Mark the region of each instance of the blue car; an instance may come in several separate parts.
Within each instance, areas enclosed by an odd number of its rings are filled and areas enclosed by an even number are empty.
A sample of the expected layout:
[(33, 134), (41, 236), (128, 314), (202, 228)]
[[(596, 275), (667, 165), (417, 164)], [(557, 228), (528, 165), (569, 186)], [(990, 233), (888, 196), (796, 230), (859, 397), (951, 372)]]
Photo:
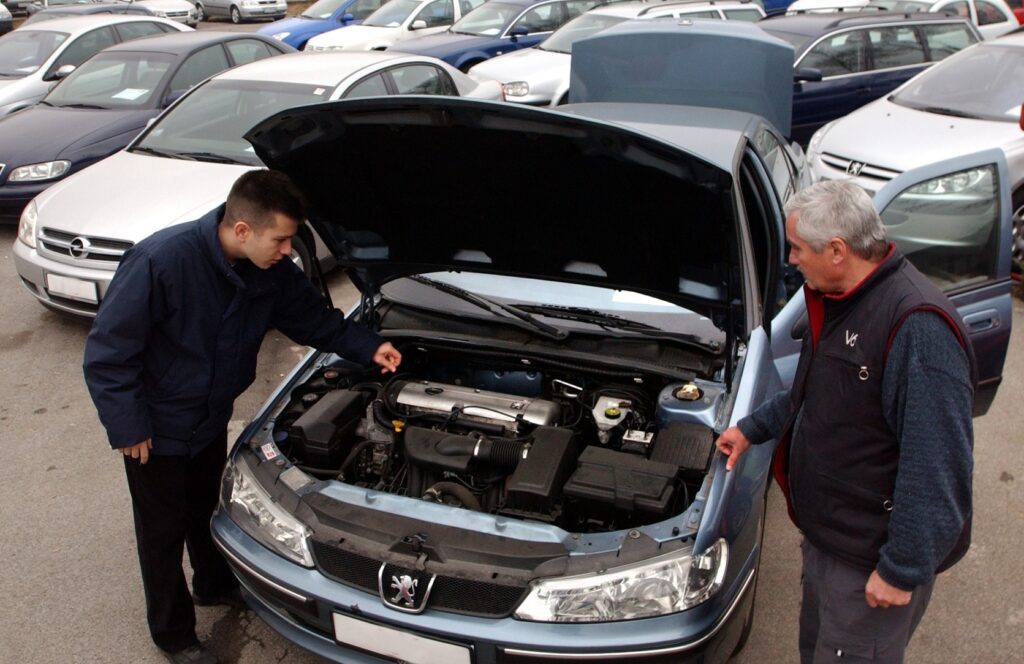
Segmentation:
[(774, 17), (758, 23), (766, 32), (792, 44), (795, 50), (792, 131), (792, 139), (805, 146), (817, 129), (885, 95), (934, 63), (983, 39), (976, 27), (965, 19), (947, 14), (878, 12), (850, 14), (808, 14)]
[(536, 45), (565, 23), (593, 7), (606, 4), (606, 0), (490, 0), (463, 17), (444, 32), (401, 42), (392, 48), (400, 51), (436, 57), (463, 71), (468, 71), (472, 66), (497, 55)]
[(122, 149), (165, 108), (195, 85), (229, 67), (295, 50), (268, 37), (236, 32), (191, 31), (146, 38), (109, 47), (85, 62), (57, 85), (37, 104), (0, 118), (0, 143), (3, 147), (0, 168), (0, 222), (17, 223), (26, 205), (38, 194), (55, 183)]
[(269, 36), (282, 41), (297, 49), (302, 50), (310, 38), (341, 27), (360, 24), (364, 19), (383, 5), (386, 0), (319, 0), (298, 15), (277, 20), (258, 29), (257, 33)]
[[(359, 99), (294, 109), (264, 120), (246, 135), (263, 163), (289, 172), (310, 200), (312, 224), (339, 240), (340, 259), (364, 294), (355, 316), (385, 334), (404, 354), (401, 373), (390, 378), (329, 353), (309, 352), (244, 430), (230, 453), (212, 533), (258, 615), (288, 639), (330, 660), (350, 663), (503, 664), (562, 661), (723, 662), (742, 647), (752, 621), (772, 445), (756, 446), (727, 474), (713, 438), (785, 385), (778, 368), (799, 318), (795, 304), (778, 311), (784, 259), (783, 203), (802, 183), (798, 158), (782, 137), (789, 125), (792, 49), (749, 24), (650, 22), (623, 23), (573, 45), (572, 87), (576, 102), (556, 110), (445, 98)], [(964, 169), (987, 168), (998, 185), (965, 208), (954, 195), (930, 199), (925, 214), (989, 213), (1000, 231), (991, 247), (1004, 279), (966, 289), (1006, 315), (978, 347), (979, 354), (1004, 353), (1008, 342), (1010, 211), (1002, 152), (994, 150), (903, 173), (873, 198), (891, 224), (917, 213), (927, 182)], [(515, 169), (478, 168), (497, 154), (515, 154)]]

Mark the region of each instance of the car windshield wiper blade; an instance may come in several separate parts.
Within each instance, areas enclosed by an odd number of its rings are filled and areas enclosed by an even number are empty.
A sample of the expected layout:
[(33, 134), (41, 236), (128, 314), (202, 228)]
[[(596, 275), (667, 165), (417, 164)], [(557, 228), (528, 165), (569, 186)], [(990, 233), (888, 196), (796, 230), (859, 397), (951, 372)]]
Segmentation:
[(558, 340), (564, 339), (568, 335), (565, 331), (537, 319), (530, 314), (516, 307), (498, 302), (447, 283), (420, 276), (409, 276), (411, 280), (425, 285), (473, 304), (521, 328), (540, 333), (544, 336)]
[(150, 147), (135, 147), (131, 151), (162, 157), (176, 159), (195, 160), (195, 158), (184, 156), (180, 153), (168, 150), (164, 150)]
[(196, 151), (183, 152), (175, 153), (184, 158), (215, 163), (234, 164), (241, 164), (244, 163), (234, 158), (219, 154), (210, 152)]
[(54, 105), (49, 102), (45, 102), (49, 105), (52, 105), (63, 108), (88, 109), (93, 109), (108, 110), (107, 107), (100, 105), (84, 103), (74, 103)]
[(917, 110), (944, 115), (972, 119), (981, 119), (981, 116), (963, 111), (949, 108), (933, 106), (918, 107)]

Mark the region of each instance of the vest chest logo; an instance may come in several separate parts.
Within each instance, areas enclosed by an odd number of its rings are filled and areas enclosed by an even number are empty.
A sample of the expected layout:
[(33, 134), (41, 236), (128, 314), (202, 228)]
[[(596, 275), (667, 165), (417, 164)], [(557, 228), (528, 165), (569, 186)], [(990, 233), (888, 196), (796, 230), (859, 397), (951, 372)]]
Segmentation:
[(855, 346), (858, 337), (858, 333), (851, 333), (848, 329), (845, 332), (845, 343), (851, 348)]

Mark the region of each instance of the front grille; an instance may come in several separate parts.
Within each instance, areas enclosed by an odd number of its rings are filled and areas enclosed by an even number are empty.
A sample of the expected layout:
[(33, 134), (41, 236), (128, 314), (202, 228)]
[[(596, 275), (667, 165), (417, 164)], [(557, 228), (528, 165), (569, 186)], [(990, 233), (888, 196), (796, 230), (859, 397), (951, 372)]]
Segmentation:
[(118, 240), (77, 235), (55, 229), (43, 227), (37, 238), (41, 246), (45, 251), (62, 257), (103, 262), (113, 264), (118, 263), (123, 255), (134, 244), (129, 241)]
[(170, 11), (165, 13), (165, 17), (170, 19), (187, 17), (190, 13), (187, 11)]
[[(522, 586), (511, 586), (442, 575), (438, 574), (427, 603), (428, 608), (454, 613), (497, 618), (509, 616), (519, 604), (527, 589)], [(378, 573), (382, 563), (377, 560), (356, 554), (326, 543), (313, 541), (313, 552), (318, 570), (327, 576), (346, 585), (353, 586), (378, 595)]]
[(851, 177), (863, 177), (886, 182), (898, 176), (901, 172), (835, 155), (830, 153), (822, 153), (820, 158), (827, 166), (842, 172)]

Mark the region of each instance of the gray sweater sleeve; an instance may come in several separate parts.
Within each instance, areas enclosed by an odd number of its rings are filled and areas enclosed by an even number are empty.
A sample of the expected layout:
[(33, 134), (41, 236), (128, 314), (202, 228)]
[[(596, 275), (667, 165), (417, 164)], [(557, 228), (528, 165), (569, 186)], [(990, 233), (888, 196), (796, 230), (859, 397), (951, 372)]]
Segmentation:
[(928, 583), (955, 543), (971, 510), (972, 443), (973, 439), (972, 407), (973, 397), (967, 356), (949, 325), (933, 312), (917, 312), (910, 315), (897, 333), (888, 355), (882, 384), (884, 414), (899, 443), (898, 469), (887, 543), (881, 548), (877, 571), (886, 582), (905, 590)]
[(779, 392), (764, 403), (749, 415), (738, 422), (737, 426), (751, 444), (760, 444), (780, 436), (789, 414), (790, 404), (790, 390), (786, 389)]

